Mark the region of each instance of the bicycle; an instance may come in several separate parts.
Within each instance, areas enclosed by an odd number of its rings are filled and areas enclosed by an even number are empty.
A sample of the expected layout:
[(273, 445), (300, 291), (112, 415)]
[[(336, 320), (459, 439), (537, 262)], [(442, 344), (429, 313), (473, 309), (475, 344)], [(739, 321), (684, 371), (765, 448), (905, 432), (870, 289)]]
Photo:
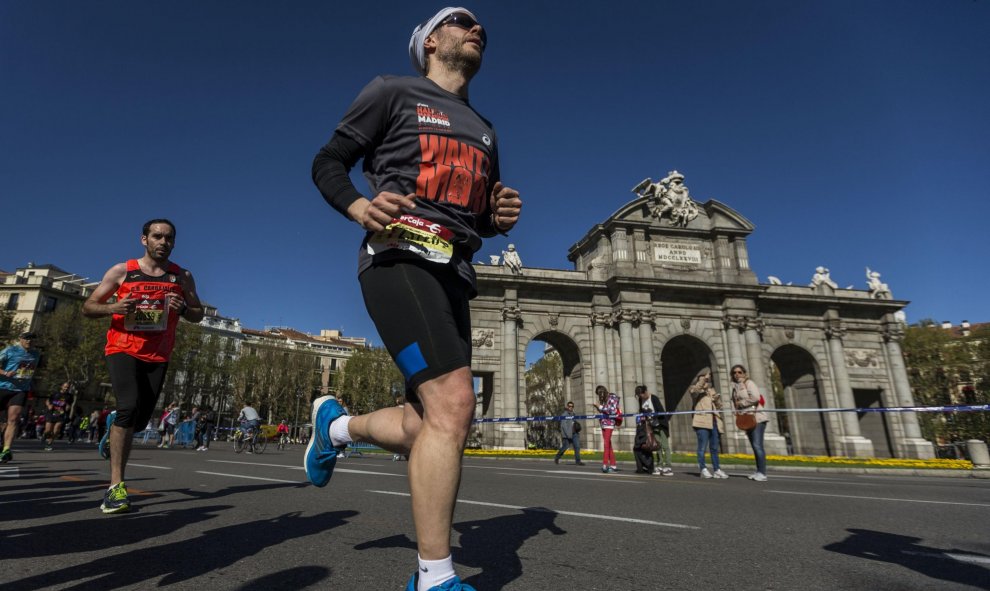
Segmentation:
[(287, 434), (283, 433), (279, 437), (277, 446), (279, 451), (284, 450), (289, 444), (289, 438)]
[(268, 438), (262, 433), (260, 429), (251, 430), (251, 434), (245, 440), (245, 434), (243, 429), (239, 428), (234, 431), (234, 449), (235, 453), (240, 453), (244, 450), (246, 442), (250, 452), (251, 451), (256, 454), (264, 453), (268, 443)]

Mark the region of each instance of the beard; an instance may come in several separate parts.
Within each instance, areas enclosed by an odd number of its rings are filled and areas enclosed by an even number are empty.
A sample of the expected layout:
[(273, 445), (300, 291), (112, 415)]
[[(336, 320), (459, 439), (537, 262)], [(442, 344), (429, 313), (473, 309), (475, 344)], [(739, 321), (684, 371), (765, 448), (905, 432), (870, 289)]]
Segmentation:
[(473, 77), (480, 69), (482, 61), (482, 53), (471, 51), (465, 48), (463, 43), (460, 43), (446, 36), (438, 46), (436, 56), (439, 62), (443, 64), (448, 70), (460, 72), (468, 79)]

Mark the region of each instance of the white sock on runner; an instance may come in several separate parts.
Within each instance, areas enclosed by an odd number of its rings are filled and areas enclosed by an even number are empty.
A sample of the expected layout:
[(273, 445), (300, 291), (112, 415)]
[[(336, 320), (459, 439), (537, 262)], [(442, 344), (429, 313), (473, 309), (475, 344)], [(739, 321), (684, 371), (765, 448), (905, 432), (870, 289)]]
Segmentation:
[(425, 560), (418, 556), (419, 570), (418, 591), (427, 591), (431, 588), (437, 586), (450, 579), (456, 576), (452, 562), (452, 555), (440, 560)]
[(353, 417), (347, 415), (343, 415), (334, 420), (330, 425), (329, 434), (333, 447), (339, 447), (353, 442), (348, 429), (348, 423)]

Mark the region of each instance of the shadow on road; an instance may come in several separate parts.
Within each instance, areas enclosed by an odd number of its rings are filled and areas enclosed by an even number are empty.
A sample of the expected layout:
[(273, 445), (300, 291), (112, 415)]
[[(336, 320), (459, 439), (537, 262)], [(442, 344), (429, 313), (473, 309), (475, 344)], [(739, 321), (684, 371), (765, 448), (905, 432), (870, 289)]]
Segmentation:
[[(479, 589), (500, 589), (523, 574), (522, 563), (518, 556), (519, 551), (527, 540), (546, 530), (558, 536), (568, 533), (555, 524), (557, 513), (542, 507), (524, 508), (520, 513), (483, 520), (455, 523), (452, 527), (460, 533), (459, 548), (452, 548), (453, 562), (469, 567), (480, 568), (482, 572), (464, 580)], [(363, 543), (355, 546), (357, 550), (372, 548), (401, 548), (416, 549), (416, 544), (404, 534), (400, 534)]]
[(307, 566), (291, 568), (264, 576), (241, 586), (235, 591), (271, 591), (275, 589), (304, 589), (316, 584), (329, 577), (331, 570), (324, 567)]
[(844, 541), (823, 546), (825, 550), (855, 557), (897, 564), (932, 578), (962, 584), (966, 584), (984, 588), (990, 577), (990, 569), (973, 563), (974, 559), (984, 562), (990, 562), (989, 556), (961, 550), (948, 550), (920, 545), (921, 538), (861, 529), (846, 529), (850, 534)]
[[(125, 587), (150, 588), (177, 584), (214, 573), (246, 558), (250, 558), (268, 547), (280, 544), (288, 540), (322, 533), (344, 524), (358, 512), (352, 511), (339, 511), (304, 517), (296, 511), (270, 519), (263, 519), (209, 530), (183, 540), (104, 556), (87, 563), (54, 570), (8, 583), (12, 589), (58, 588), (75, 591), (115, 589)], [(148, 540), (192, 522), (215, 517), (217, 511), (228, 507), (206, 507), (136, 516), (129, 524), (128, 515), (89, 521), (77, 521), (63, 526), (77, 533), (102, 522), (107, 529), (91, 533), (93, 538), (106, 544), (111, 541), (116, 545)], [(328, 574), (324, 569), (311, 568), (289, 569), (307, 580)], [(41, 546), (58, 539), (57, 533), (49, 530), (39, 535), (34, 545)], [(16, 544), (6, 543), (3, 547), (13, 549), (23, 544), (22, 536)], [(254, 580), (247, 589), (260, 589)]]

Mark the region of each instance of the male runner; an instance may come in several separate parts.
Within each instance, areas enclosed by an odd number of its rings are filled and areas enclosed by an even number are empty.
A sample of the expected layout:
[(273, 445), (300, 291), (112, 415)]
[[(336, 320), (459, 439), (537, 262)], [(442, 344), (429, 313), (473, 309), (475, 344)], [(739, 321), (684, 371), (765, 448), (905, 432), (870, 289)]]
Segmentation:
[(17, 433), (21, 413), (40, 358), (39, 352), (31, 347), (35, 336), (33, 332), (23, 332), (19, 337), (18, 342), (3, 349), (0, 353), (0, 411), (7, 407), (7, 418), (3, 441), (3, 448), (0, 452), (0, 465), (9, 462), (13, 457), (11, 446)]
[[(450, 552), (450, 530), (460, 479), (462, 454), (475, 409), (471, 364), (469, 301), (477, 292), (471, 258), (481, 245), (481, 237), (507, 232), (516, 224), (522, 204), (518, 192), (501, 183), (496, 136), (491, 124), (476, 112), (468, 101), (468, 84), (480, 68), (488, 36), (473, 14), (464, 8), (445, 8), (414, 29), (409, 46), (411, 62), (422, 77), (377, 77), (363, 89), (313, 163), (313, 179), (329, 204), (368, 231), (359, 251), (358, 272), (365, 303), (385, 345), (405, 377), (409, 404), (350, 418), (332, 395), (319, 398), (313, 404), (314, 435), (308, 446), (304, 465), (310, 482), (323, 487), (330, 481), (339, 450), (352, 441), (368, 441), (396, 453), (409, 454), (409, 477), (420, 564), (406, 590), (472, 590), (455, 575)], [(352, 184), (347, 173), (361, 159), (372, 197), (363, 197)]]
[[(157, 403), (174, 343), (176, 329), (180, 316), (191, 322), (199, 322), (205, 314), (191, 273), (170, 261), (169, 257), (175, 245), (175, 225), (166, 219), (155, 219), (143, 224), (141, 241), (145, 251), (142, 257), (114, 265), (106, 273), (101, 282), (84, 304), (82, 313), (91, 318), (112, 316), (105, 352), (112, 386), (117, 400), (116, 411), (108, 418), (109, 450), (111, 469), (110, 488), (106, 491), (101, 508), (104, 513), (127, 512), (130, 507), (124, 480), (124, 474), (136, 426), (143, 428), (147, 423)], [(117, 296), (113, 303), (106, 303), (113, 296)]]
[(52, 394), (46, 402), (46, 421), (44, 431), (45, 451), (52, 451), (54, 440), (58, 438), (67, 419), (68, 412), (73, 400), (73, 395), (71, 391), (71, 384), (65, 381), (61, 386), (59, 391)]

